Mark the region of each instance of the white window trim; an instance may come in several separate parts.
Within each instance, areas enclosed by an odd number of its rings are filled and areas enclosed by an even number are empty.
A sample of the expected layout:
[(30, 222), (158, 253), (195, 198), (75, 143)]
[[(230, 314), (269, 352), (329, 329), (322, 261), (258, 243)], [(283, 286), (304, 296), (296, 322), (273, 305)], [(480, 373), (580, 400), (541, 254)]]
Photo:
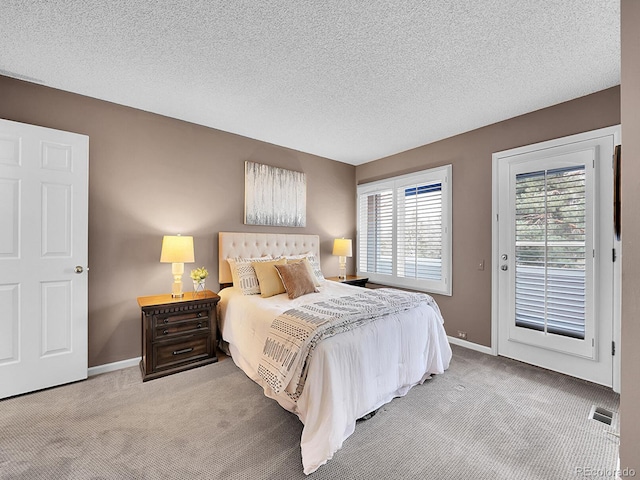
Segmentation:
[[(397, 238), (397, 227), (396, 210), (397, 206), (396, 189), (401, 186), (412, 183), (432, 183), (441, 182), (442, 186), (442, 281), (436, 281), (396, 277), (395, 273), (391, 275), (360, 271), (360, 258), (356, 258), (357, 274), (361, 276), (367, 276), (371, 282), (386, 285), (405, 288), (450, 296), (452, 295), (452, 164), (416, 172), (364, 184), (358, 185), (356, 202), (357, 234), (357, 245), (360, 246), (360, 196), (386, 188), (390, 189), (394, 192), (393, 203), (394, 214), (393, 229), (393, 272), (396, 272)], [(360, 255), (359, 249), (356, 255)]]

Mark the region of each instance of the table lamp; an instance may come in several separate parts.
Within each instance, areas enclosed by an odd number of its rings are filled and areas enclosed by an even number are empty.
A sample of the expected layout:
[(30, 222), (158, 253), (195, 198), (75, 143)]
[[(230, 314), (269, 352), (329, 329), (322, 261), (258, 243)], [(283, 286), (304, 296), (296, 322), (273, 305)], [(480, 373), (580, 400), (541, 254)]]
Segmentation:
[(339, 238), (341, 239), (334, 239), (333, 250), (332, 254), (339, 257), (339, 278), (345, 280), (346, 280), (346, 257), (352, 257), (352, 239)]
[(184, 296), (182, 289), (182, 276), (184, 272), (184, 263), (192, 263), (195, 261), (194, 257), (193, 236), (169, 236), (165, 235), (163, 238), (160, 263), (172, 263), (172, 273), (173, 277), (172, 292), (172, 297), (180, 298)]

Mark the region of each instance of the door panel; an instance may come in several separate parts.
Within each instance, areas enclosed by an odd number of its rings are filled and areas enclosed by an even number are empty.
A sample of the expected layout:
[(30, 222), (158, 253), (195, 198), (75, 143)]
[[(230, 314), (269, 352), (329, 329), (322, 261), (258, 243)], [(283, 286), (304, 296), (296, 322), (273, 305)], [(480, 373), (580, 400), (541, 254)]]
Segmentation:
[(0, 164), (12, 166), (18, 166), (20, 157), (20, 138), (19, 136), (9, 132), (0, 132)]
[(82, 266), (85, 272), (88, 258), (88, 137), (81, 135), (7, 121), (0, 119), (0, 221), (3, 227), (0, 233), (0, 398), (87, 378), (87, 292), (87, 273), (75, 274), (75, 266)]
[(19, 254), (19, 200), (20, 184), (19, 180), (10, 178), (0, 178), (0, 225), (2, 225), (2, 229), (0, 229), (0, 258), (17, 258)]
[(594, 358), (594, 306), (593, 289), (594, 257), (590, 254), (587, 259), (585, 252), (593, 252), (594, 224), (593, 198), (594, 182), (594, 150), (590, 148), (550, 157), (547, 151), (509, 162), (509, 202), (504, 209), (505, 220), (511, 219), (510, 237), (505, 247), (511, 254), (509, 282), (515, 294), (509, 301), (510, 318), (509, 339), (547, 349)]
[(43, 358), (49, 355), (72, 352), (73, 348), (71, 338), (73, 325), (71, 321), (73, 317), (72, 306), (71, 281), (59, 281), (57, 282), (41, 282), (42, 300), (42, 350), (41, 354)]
[(42, 256), (47, 257), (65, 257), (69, 258), (71, 255), (71, 240), (72, 236), (71, 213), (71, 197), (72, 185), (67, 185), (44, 183), (42, 185), (42, 225), (41, 229), (42, 233)]
[(9, 285), (0, 286), (0, 312), (3, 312), (0, 318), (0, 330), (2, 334), (0, 337), (0, 365), (17, 361), (19, 357), (19, 346), (18, 342), (20, 325), (19, 322), (19, 306), (18, 302), (19, 296), (19, 285), (15, 284)]

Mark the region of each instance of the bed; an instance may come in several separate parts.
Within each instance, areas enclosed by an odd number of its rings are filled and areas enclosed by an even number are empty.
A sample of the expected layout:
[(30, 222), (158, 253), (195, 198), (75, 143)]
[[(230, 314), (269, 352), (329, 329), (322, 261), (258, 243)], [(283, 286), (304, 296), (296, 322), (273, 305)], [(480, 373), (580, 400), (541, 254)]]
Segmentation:
[[(238, 367), (263, 388), (265, 395), (275, 400), (285, 409), (296, 414), (304, 425), (301, 440), (301, 454), (304, 473), (310, 474), (328, 461), (355, 430), (356, 420), (376, 410), (396, 397), (403, 396), (414, 386), (422, 383), (432, 375), (443, 373), (449, 366), (451, 351), (438, 307), (429, 296), (411, 297), (411, 308), (390, 307), (386, 314), (375, 318), (356, 312), (350, 315), (367, 319), (347, 328), (341, 327), (312, 345), (311, 355), (304, 363), (303, 382), (284, 380), (288, 387), (277, 388), (278, 383), (264, 373), (264, 364), (268, 360), (265, 346), (273, 333), (274, 320), (305, 309), (316, 312), (317, 306), (332, 303), (376, 303), (375, 291), (323, 279), (319, 267), (319, 239), (318, 235), (219, 232), (219, 280), (221, 285), (218, 321), (224, 347)], [(247, 294), (247, 285), (237, 278), (234, 287), (230, 264), (237, 270), (235, 259), (257, 259), (300, 258), (304, 255), (314, 268), (316, 292), (289, 299), (287, 292), (264, 298), (257, 294)], [(386, 296), (407, 292), (386, 292)]]

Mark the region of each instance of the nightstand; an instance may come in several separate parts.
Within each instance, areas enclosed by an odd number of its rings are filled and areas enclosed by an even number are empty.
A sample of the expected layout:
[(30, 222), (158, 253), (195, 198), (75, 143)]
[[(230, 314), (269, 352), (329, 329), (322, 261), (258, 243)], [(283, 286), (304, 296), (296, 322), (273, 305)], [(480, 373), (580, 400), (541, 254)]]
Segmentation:
[(339, 277), (325, 277), (326, 280), (328, 280), (347, 284), (361, 287), (365, 287), (369, 279), (367, 277), (352, 275), (347, 275), (345, 280)]
[(181, 298), (173, 298), (170, 294), (153, 296), (138, 297), (137, 301), (141, 309), (142, 333), (142, 359), (140, 363), (143, 381), (146, 381), (218, 361), (216, 354), (216, 341), (217, 324), (216, 307), (220, 296), (208, 290), (196, 294), (192, 292), (187, 293)]

